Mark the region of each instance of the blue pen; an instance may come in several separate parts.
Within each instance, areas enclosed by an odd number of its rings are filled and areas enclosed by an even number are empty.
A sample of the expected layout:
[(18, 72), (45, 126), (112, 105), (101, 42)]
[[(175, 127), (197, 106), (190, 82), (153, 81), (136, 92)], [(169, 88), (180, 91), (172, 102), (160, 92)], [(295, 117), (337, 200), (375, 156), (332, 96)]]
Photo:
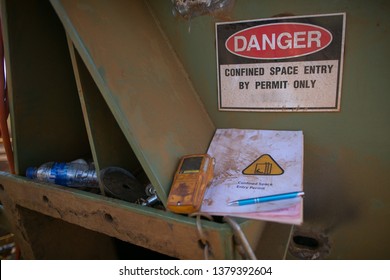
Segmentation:
[(294, 192), (279, 194), (266, 196), (253, 198), (244, 199), (232, 201), (227, 204), (230, 206), (238, 206), (249, 205), (254, 204), (267, 202), (281, 200), (294, 198), (299, 197), (304, 195), (304, 192), (300, 191), (298, 192)]

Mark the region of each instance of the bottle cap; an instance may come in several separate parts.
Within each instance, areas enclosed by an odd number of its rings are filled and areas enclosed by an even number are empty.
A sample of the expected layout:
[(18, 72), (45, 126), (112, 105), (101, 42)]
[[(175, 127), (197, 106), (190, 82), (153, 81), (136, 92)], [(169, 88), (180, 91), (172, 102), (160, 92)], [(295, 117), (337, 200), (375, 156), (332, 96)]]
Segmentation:
[(37, 168), (35, 167), (28, 167), (26, 170), (26, 177), (31, 179), (35, 179), (36, 178)]

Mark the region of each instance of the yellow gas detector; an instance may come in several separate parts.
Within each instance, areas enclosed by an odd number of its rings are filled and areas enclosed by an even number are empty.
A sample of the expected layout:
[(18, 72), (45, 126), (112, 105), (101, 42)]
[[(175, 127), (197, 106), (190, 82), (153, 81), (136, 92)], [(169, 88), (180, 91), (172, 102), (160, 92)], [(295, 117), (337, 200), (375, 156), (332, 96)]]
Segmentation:
[(167, 208), (171, 211), (177, 213), (188, 214), (196, 212), (200, 209), (207, 186), (209, 185), (213, 178), (215, 160), (207, 154), (195, 154), (193, 155), (188, 155), (181, 158), (180, 163), (174, 177), (173, 183), (168, 197)]

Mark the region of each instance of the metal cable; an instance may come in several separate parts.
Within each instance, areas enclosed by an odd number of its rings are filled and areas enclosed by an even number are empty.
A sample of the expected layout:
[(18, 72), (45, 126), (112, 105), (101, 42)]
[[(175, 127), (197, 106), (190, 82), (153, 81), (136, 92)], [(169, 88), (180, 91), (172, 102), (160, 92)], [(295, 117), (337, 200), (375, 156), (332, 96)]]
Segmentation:
[(235, 241), (239, 242), (243, 249), (247, 258), (251, 260), (255, 260), (257, 259), (245, 235), (241, 229), (237, 222), (230, 217), (226, 216), (222, 219), (226, 222), (232, 227), (234, 235), (238, 240)]

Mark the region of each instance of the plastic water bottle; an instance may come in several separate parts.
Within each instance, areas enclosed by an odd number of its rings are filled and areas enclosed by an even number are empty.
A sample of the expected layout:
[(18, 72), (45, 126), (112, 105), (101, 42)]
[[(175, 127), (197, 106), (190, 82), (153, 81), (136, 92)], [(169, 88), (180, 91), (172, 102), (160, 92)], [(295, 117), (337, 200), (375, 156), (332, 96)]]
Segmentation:
[(41, 182), (47, 182), (64, 186), (73, 187), (91, 187), (98, 188), (98, 180), (95, 168), (94, 168), (93, 164), (88, 164), (84, 159), (80, 159), (68, 163), (62, 162), (49, 162), (44, 164), (39, 167), (31, 167), (27, 168), (26, 172), (26, 176), (31, 179)]

